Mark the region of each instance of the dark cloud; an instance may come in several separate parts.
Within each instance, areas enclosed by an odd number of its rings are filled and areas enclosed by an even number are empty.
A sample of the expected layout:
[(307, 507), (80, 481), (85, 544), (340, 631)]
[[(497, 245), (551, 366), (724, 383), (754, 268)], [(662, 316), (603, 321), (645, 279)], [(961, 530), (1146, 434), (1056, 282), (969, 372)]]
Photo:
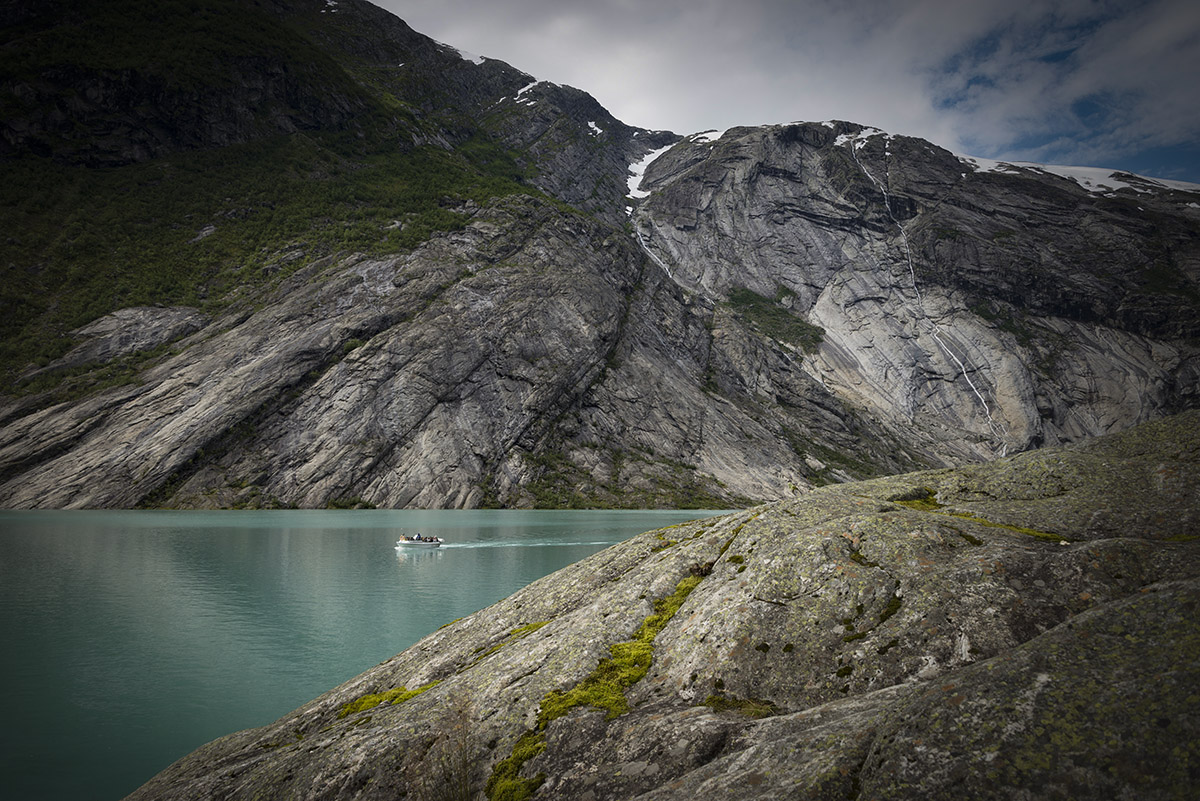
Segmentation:
[(797, 120), (849, 119), (896, 133), (921, 136), (957, 151), (992, 157), (1130, 168), (1185, 180), (1200, 181), (1200, 107), (1195, 86), (1200, 70), (1200, 5), (1193, 0), (1063, 0), (1026, 4), (1002, 0), (859, 0), (590, 0), (586, 3), (542, 0), (374, 0), (425, 34), (462, 49), (506, 61), (538, 77), (588, 90), (621, 119), (632, 124), (687, 133), (706, 129)]

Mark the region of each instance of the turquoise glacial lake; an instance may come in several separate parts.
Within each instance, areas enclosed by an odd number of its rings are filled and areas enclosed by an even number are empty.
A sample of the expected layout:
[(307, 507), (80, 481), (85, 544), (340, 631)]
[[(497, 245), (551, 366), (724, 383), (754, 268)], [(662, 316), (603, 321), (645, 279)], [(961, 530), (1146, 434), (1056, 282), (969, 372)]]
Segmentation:
[[(216, 512), (116, 511), (0, 512), (0, 678), (7, 716), (0, 737), (0, 799), (112, 801), (123, 797), (172, 762), (206, 742), (236, 730), (264, 725), (401, 651), (441, 625), (485, 607), (545, 575), (640, 532), (720, 512), (678, 511), (368, 511), (220, 511)], [(398, 550), (394, 544), (401, 534), (417, 532), (442, 536), (448, 543), (435, 550)]]

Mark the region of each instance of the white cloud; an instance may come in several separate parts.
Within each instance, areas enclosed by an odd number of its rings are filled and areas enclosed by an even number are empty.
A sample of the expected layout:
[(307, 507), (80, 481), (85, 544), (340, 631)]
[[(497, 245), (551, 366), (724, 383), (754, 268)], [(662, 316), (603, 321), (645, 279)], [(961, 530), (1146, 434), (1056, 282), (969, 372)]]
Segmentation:
[(1048, 157), (1094, 159), (1118, 158), (1140, 148), (1194, 141), (1200, 133), (1200, 113), (1195, 102), (1195, 76), (1200, 66), (1200, 6), (1168, 0), (1117, 13), (1097, 3), (1077, 7), (1067, 3), (1044, 6), (1040, 16), (1016, 18), (989, 31), (990, 40), (967, 40), (964, 52), (933, 77), (932, 86), (941, 99), (955, 101), (945, 109), (964, 141), (994, 153), (1035, 159)]

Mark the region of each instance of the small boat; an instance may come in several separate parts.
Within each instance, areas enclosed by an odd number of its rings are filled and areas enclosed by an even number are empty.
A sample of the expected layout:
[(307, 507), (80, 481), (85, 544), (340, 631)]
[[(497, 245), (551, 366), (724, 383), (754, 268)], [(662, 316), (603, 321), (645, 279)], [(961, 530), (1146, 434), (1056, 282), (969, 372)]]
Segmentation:
[(397, 547), (437, 548), (441, 546), (444, 541), (439, 537), (434, 536), (430, 537), (421, 537), (419, 534), (412, 537), (402, 537), (396, 542)]

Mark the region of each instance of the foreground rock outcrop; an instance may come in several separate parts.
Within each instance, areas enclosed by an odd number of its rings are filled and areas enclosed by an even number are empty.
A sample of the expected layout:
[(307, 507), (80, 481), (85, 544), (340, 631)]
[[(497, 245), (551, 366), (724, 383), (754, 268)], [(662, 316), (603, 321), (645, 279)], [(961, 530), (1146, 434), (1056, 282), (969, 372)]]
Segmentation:
[(1191, 412), (1081, 445), (1043, 450), (968, 468), (921, 472), (815, 490), (804, 497), (640, 535), (536, 582), (498, 604), (447, 625), (411, 648), (266, 727), (230, 735), (195, 751), (132, 794), (131, 799), (222, 798), (372, 799), (461, 797), (598, 799), (769, 798), (1186, 798), (1200, 777), (1200, 543), (1200, 413)]

